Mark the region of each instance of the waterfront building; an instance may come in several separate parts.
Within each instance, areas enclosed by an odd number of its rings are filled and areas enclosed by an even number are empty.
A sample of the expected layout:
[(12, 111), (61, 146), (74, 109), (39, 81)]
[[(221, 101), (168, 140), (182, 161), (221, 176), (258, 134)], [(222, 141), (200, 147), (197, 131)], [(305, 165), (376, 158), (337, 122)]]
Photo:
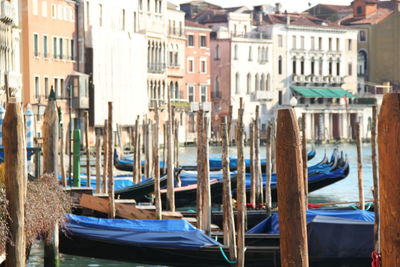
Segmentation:
[(197, 139), (196, 132), (196, 128), (195, 119), (197, 110), (202, 109), (206, 112), (206, 116), (210, 117), (212, 108), (211, 101), (211, 86), (210, 75), (211, 71), (210, 44), (210, 35), (211, 29), (204, 25), (192, 21), (186, 20), (185, 23), (186, 48), (185, 57), (186, 70), (185, 75), (184, 95), (189, 104), (186, 114), (186, 142), (192, 142)]
[[(64, 125), (68, 126), (69, 120), (69, 92), (67, 89), (66, 82), (68, 78), (77, 68), (77, 45), (76, 30), (77, 26), (75, 2), (63, 0), (29, 0), (25, 1), (21, 1), (21, 8), (22, 52), (22, 60), (23, 86), (22, 101), (24, 105), (31, 104), (35, 115), (37, 137), (41, 137), (41, 127), (43, 120), (44, 111), (51, 88), (53, 88), (56, 94), (58, 104), (61, 108), (62, 112)], [(15, 66), (14, 68), (15, 74), (11, 74), (9, 79), (14, 87), (21, 87), (21, 77), (17, 70), (19, 58), (17, 46), (15, 46), (13, 58)], [(17, 1), (2, 1), (2, 5), (7, 5)], [(77, 116), (74, 108), (71, 112), (73, 117)]]
[[(159, 4), (151, 7), (152, 13), (148, 13), (144, 2), (154, 3), (154, 1), (141, 1), (120, 0), (116, 1), (100, 0), (85, 0), (82, 4), (84, 40), (85, 73), (90, 74), (91, 90), (90, 117), (91, 126), (102, 128), (108, 116), (108, 102), (113, 101), (113, 122), (119, 126), (123, 133), (128, 133), (128, 127), (133, 126), (137, 115), (145, 115), (148, 111), (148, 93), (146, 89), (147, 63), (150, 71), (160, 67), (148, 60), (148, 48), (141, 21), (147, 22), (147, 18), (154, 15), (154, 8), (157, 8), (157, 16), (161, 16), (158, 12)], [(157, 3), (162, 1), (155, 1)]]

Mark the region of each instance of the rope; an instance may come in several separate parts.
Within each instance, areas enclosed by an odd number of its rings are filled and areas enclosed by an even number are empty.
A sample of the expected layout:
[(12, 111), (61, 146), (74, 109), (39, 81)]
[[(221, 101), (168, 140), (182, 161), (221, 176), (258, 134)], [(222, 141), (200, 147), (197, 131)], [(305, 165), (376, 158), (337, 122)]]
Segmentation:
[(371, 266), (374, 267), (380, 267), (381, 265), (381, 255), (377, 252), (373, 251), (371, 257), (372, 255), (372, 262)]
[[(365, 210), (368, 211), (370, 210), (373, 205), (373, 203), (368, 203), (368, 204)], [(359, 210), (359, 208), (358, 207), (354, 205), (351, 205), (349, 206), (355, 210)]]
[(220, 250), (222, 255), (226, 261), (230, 264), (235, 264), (238, 262), (236, 261), (230, 261), (226, 254), (225, 253), (222, 247), (219, 247)]

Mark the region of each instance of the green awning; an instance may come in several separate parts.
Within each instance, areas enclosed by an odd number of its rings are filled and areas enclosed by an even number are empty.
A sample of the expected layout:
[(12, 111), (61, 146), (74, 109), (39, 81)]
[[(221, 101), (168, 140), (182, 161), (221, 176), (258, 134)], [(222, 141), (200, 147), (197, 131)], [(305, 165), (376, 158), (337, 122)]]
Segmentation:
[(295, 92), (307, 98), (340, 98), (346, 96), (349, 98), (353, 98), (356, 97), (356, 96), (349, 92), (341, 88), (292, 88)]

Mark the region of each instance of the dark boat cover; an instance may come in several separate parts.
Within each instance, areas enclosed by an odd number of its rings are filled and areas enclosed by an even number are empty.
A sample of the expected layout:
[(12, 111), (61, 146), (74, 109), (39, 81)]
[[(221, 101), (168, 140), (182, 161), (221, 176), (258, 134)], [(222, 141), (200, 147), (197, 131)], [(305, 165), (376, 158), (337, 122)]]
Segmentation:
[[(366, 258), (370, 257), (371, 253), (374, 249), (374, 212), (355, 210), (345, 210), (341, 211), (333, 210), (322, 210), (316, 211), (307, 211), (308, 248), (310, 257), (314, 259), (339, 258)], [(275, 214), (266, 219), (259, 224), (248, 231), (248, 233), (262, 233), (279, 234), (279, 229), (278, 214)]]
[(194, 250), (206, 247), (223, 245), (204, 234), (204, 232), (196, 228), (184, 220), (140, 220), (118, 219), (107, 219), (81, 216), (70, 214), (66, 214), (67, 220), (65, 227), (67, 236), (76, 236), (108, 243), (122, 244), (149, 247), (163, 247), (180, 248)]

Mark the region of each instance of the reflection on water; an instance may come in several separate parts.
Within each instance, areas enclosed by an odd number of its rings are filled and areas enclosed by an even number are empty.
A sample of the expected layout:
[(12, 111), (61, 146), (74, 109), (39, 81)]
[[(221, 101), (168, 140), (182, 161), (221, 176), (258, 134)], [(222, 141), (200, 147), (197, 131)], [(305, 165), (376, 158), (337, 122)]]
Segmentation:
[[(329, 156), (335, 147), (344, 152), (349, 161), (350, 169), (349, 176), (343, 180), (327, 187), (311, 193), (309, 197), (310, 203), (358, 201), (357, 159), (356, 146), (351, 144), (343, 144), (339, 145), (322, 145), (316, 146), (316, 157), (309, 162), (309, 166), (317, 163), (323, 158), (325, 151)], [(81, 257), (66, 255), (62, 255), (61, 267), (76, 266), (106, 267), (111, 266), (123, 267), (128, 266), (132, 267), (147, 266), (151, 265), (136, 264)], [(363, 153), (363, 165), (364, 193), (366, 201), (372, 200), (372, 193), (371, 189), (373, 185), (372, 176), (371, 151), (370, 144), (364, 144), (362, 149)], [(179, 153), (179, 163), (182, 165), (192, 165), (196, 164), (196, 147), (181, 147)], [(30, 267), (34, 267), (43, 266), (43, 250), (40, 244), (35, 244), (32, 250), (28, 265)], [(221, 147), (210, 147), (210, 157), (221, 157)], [(236, 158), (236, 147), (230, 148), (230, 155)], [(265, 159), (265, 147), (260, 148), (261, 157)], [(245, 153), (248, 159), (249, 152), (249, 148), (245, 147)]]

